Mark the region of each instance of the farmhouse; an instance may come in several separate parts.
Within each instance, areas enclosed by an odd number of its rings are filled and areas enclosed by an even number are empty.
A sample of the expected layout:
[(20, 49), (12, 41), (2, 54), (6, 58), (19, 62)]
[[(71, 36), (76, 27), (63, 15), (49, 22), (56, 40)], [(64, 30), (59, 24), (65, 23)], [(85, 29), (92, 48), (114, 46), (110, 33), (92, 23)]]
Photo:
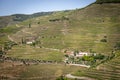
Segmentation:
[(89, 53), (85, 52), (80, 52), (76, 54), (76, 57), (88, 56)]
[(66, 51), (66, 55), (70, 56), (79, 57), (88, 56), (90, 54), (87, 52), (81, 52), (81, 51), (77, 53), (76, 53), (73, 51)]
[(29, 41), (27, 42), (25, 43), (27, 44), (31, 44), (35, 41)]

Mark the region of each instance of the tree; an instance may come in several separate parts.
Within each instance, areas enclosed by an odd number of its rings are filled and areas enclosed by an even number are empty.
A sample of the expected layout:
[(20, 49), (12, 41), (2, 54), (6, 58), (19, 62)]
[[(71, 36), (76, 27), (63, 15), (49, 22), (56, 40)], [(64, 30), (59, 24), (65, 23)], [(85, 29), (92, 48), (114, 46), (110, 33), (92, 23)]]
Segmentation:
[(8, 41), (4, 43), (4, 51), (6, 51), (10, 49), (15, 45), (17, 45), (17, 43), (10, 41)]
[(36, 43), (34, 42), (33, 41), (32, 46), (34, 46), (35, 48)]
[(4, 53), (4, 50), (3, 52), (1, 45), (0, 48), (0, 56), (1, 58)]
[(65, 57), (69, 57), (66, 53), (65, 56)]
[(56, 79), (57, 80), (66, 80), (68, 79), (63, 77), (65, 76), (61, 76)]
[(29, 23), (29, 28), (31, 28), (31, 23)]
[(4, 45), (4, 50), (8, 50), (12, 48), (13, 45), (9, 42), (5, 42)]
[(40, 24), (40, 22), (37, 23)]
[(26, 40), (23, 38), (22, 37), (21, 42), (22, 44), (26, 44)]
[(103, 42), (107, 42), (107, 39), (102, 39), (99, 41)]
[(120, 50), (120, 42), (117, 42), (115, 46), (113, 47), (117, 50)]
[(0, 57), (2, 57), (3, 53), (2, 49), (1, 51), (0, 49)]
[(91, 56), (83, 56), (82, 59), (84, 61), (91, 61), (91, 62), (95, 59)]
[(78, 55), (79, 51), (77, 50), (74, 51), (74, 55), (75, 57), (77, 53)]
[(70, 19), (64, 16), (63, 15), (61, 19), (64, 20), (68, 20)]
[(98, 55), (94, 56), (94, 59), (99, 59), (100, 60), (105, 58), (105, 56), (101, 54), (96, 54)]

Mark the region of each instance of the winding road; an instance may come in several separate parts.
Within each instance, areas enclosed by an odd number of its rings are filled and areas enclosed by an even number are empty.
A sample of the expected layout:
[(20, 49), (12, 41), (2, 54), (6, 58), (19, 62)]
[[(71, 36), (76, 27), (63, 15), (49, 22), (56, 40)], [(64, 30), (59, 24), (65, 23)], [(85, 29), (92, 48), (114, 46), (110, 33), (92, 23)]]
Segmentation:
[(65, 77), (69, 78), (74, 79), (87, 80), (96, 80), (91, 78), (86, 77), (82, 77), (74, 76), (70, 74), (67, 74)]
[(11, 38), (9, 34), (8, 37), (8, 39), (13, 42), (17, 43), (12, 37)]
[(11, 41), (15, 41), (9, 36), (8, 34), (8, 39)]
[(90, 66), (89, 65), (77, 64), (67, 64), (70, 65), (83, 67), (90, 68)]

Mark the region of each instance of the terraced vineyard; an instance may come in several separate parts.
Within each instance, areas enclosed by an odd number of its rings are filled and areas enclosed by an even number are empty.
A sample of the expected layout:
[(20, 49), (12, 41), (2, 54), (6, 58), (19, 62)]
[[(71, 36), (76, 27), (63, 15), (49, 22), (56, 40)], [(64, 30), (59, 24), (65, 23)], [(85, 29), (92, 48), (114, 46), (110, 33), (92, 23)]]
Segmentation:
[[(56, 50), (49, 48), (35, 48), (31, 46), (25, 45), (23, 46), (15, 46), (11, 49), (13, 50), (8, 51), (8, 54), (5, 56), (11, 57), (23, 59), (30, 59), (43, 60), (47, 60), (58, 61), (62, 61), (64, 57), (64, 54), (58, 50)], [(17, 55), (16, 53), (17, 51)]]
[[(108, 55), (112, 52), (112, 50), (117, 42), (119, 42), (120, 38), (120, 26), (119, 19), (120, 21), (119, 10), (119, 4), (103, 4), (101, 5), (97, 4), (93, 4), (81, 10), (76, 10), (65, 12), (63, 11), (59, 12), (55, 12), (51, 15), (47, 16), (44, 16), (27, 20), (20, 24), (22, 28), (22, 29), (15, 33), (16, 34), (11, 34), (10, 37), (15, 41), (19, 43), (21, 43), (22, 39), (25, 39), (30, 36), (30, 37), (34, 37), (36, 38), (35, 40), (39, 42), (37, 45), (37, 46), (42, 47), (59, 49), (62, 50), (62, 49), (77, 50), (85, 51), (89, 52), (90, 49), (98, 53), (102, 53)], [(63, 20), (64, 18), (62, 17), (66, 17), (70, 19), (68, 20)], [(52, 22), (49, 20), (54, 20), (57, 19), (60, 21), (56, 21)], [(106, 42), (102, 42), (105, 38)], [(29, 24), (31, 24), (31, 26), (29, 29)], [(103, 13), (100, 13), (100, 11), (103, 11)], [(39, 25), (38, 23), (39, 21)], [(92, 13), (89, 13), (90, 12)]]
[[(64, 52), (67, 50), (74, 51), (76, 50), (86, 52), (90, 52), (91, 50), (95, 53), (100, 53), (103, 55), (107, 56), (111, 55), (111, 53), (115, 51), (114, 55), (116, 56), (112, 58), (103, 63), (102, 63), (96, 67), (93, 67), (89, 69), (85, 69), (82, 67), (75, 67), (63, 64), (46, 64), (30, 65), (26, 66), (23, 61), (22, 65), (13, 65), (16, 64), (14, 61), (7, 67), (9, 68), (2, 68), (0, 69), (6, 70), (3, 74), (4, 75), (8, 76), (10, 75), (6, 73), (10, 71), (9, 69), (15, 70), (13, 69), (18, 67), (20, 69), (24, 68), (23, 72), (19, 72), (19, 76), (14, 74), (10, 76), (19, 78), (24, 79), (44, 79), (55, 80), (55, 78), (59, 77), (62, 75), (74, 73), (74, 75), (80, 76), (84, 76), (100, 80), (116, 80), (120, 79), (120, 55), (119, 57), (120, 52), (116, 50), (116, 44), (120, 42), (120, 22), (119, 24), (120, 18), (120, 3), (108, 3), (98, 4), (94, 3), (82, 9), (71, 10), (66, 12), (67, 11), (62, 11), (54, 12), (50, 15), (42, 16), (34, 18), (29, 19), (17, 24), (13, 25), (9, 25), (9, 26), (2, 29), (0, 29), (0, 46), (2, 46), (1, 50), (6, 48), (10, 48), (9, 49), (4, 51), (7, 53), (3, 55), (5, 56), (17, 58), (21, 58), (19, 60), (25, 59), (48, 60), (63, 61), (64, 59)], [(4, 65), (3, 64), (2, 59), (0, 64)], [(0, 76), (1, 74), (2, 76), (2, 71), (1, 70)], [(9, 44), (13, 44), (14, 42), (14, 46)], [(14, 73), (17, 73), (16, 69)], [(117, 47), (120, 48), (120, 45)]]
[[(119, 59), (120, 61), (120, 56), (116, 57), (113, 59), (105, 63), (100, 65), (95, 69), (96, 68), (92, 69), (94, 68), (87, 70), (86, 70), (82, 72), (77, 72), (76, 75), (83, 76), (85, 76), (93, 78), (99, 80), (116, 80), (120, 79), (120, 64)], [(115, 54), (120, 54), (120, 52), (119, 52)]]

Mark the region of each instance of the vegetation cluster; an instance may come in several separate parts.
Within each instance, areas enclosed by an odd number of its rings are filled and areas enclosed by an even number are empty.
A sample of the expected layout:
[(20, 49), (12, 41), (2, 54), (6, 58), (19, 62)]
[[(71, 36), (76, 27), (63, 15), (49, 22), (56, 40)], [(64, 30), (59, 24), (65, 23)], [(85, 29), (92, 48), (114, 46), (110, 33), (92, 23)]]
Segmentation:
[(108, 3), (120, 3), (120, 0), (97, 0), (96, 2), (97, 4)]

